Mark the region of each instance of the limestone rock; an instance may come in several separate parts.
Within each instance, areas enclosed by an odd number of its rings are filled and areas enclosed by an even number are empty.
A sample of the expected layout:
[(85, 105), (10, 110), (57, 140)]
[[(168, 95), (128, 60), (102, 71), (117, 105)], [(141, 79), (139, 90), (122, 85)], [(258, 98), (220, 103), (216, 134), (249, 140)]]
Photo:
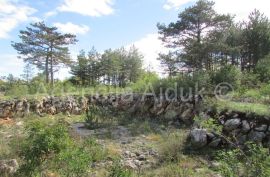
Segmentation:
[(263, 124), (264, 125), (261, 125), (257, 127), (255, 127), (255, 130), (261, 132), (265, 132), (267, 129), (267, 125)]
[(207, 143), (207, 131), (204, 129), (193, 129), (190, 133), (191, 144), (196, 148), (200, 148), (205, 146)]
[(241, 124), (241, 120), (237, 118), (235, 119), (230, 119), (225, 122), (224, 127), (225, 130), (230, 131), (238, 128)]
[(258, 142), (258, 143), (262, 142), (262, 140), (266, 137), (265, 133), (262, 132), (252, 131), (248, 134), (248, 139), (251, 141)]
[(7, 175), (7, 176), (10, 175), (14, 174), (18, 169), (19, 167), (18, 163), (16, 159), (12, 159), (10, 160), (0, 160), (0, 174)]
[(250, 123), (249, 125), (248, 121), (244, 120), (243, 122), (242, 120), (242, 131), (245, 133), (249, 132), (251, 130)]

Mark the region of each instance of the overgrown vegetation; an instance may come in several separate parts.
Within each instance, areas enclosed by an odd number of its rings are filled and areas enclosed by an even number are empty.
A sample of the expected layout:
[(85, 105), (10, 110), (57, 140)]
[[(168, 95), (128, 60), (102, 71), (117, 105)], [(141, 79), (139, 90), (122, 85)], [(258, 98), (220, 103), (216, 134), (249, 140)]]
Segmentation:
[(95, 139), (88, 139), (82, 140), (76, 139), (70, 135), (66, 122), (60, 121), (62, 122), (56, 122), (51, 125), (43, 124), (40, 122), (35, 122), (30, 124), (28, 130), (28, 134), (23, 143), (19, 152), (19, 155), (22, 159), (23, 163), (20, 168), (17, 175), (22, 176), (35, 176), (51, 172), (63, 176), (85, 176), (89, 175), (91, 163), (93, 163), (102, 160), (106, 157), (106, 150), (96, 143)]
[[(109, 49), (99, 53), (94, 47), (87, 53), (82, 49), (75, 61), (71, 60), (68, 46), (77, 42), (75, 35), (59, 33), (57, 28), (48, 26), (43, 22), (38, 22), (21, 31), (19, 36), (20, 42), (11, 43), (25, 63), (25, 69), (21, 78), (17, 78), (10, 74), (0, 79), (0, 99), (8, 99), (16, 97), (39, 98), (50, 95), (58, 96), (73, 95), (123, 93), (152, 93), (159, 97), (166, 94), (171, 98), (188, 98), (199, 94), (206, 100), (206, 106), (221, 110), (225, 109), (251, 113), (266, 116), (270, 115), (270, 21), (263, 13), (256, 10), (252, 11), (247, 20), (242, 22), (235, 22), (231, 15), (220, 14), (214, 10), (214, 2), (205, 0), (198, 0), (195, 4), (181, 11), (176, 22), (171, 22), (167, 25), (159, 23), (157, 26), (160, 37), (170, 51), (166, 53), (160, 53), (158, 59), (161, 63), (167, 77), (160, 78), (155, 72), (143, 68), (143, 57), (138, 49), (133, 46), (128, 49), (123, 47), (115, 50)], [(248, 144), (243, 148), (235, 147), (220, 151), (206, 149), (207, 153), (198, 151), (195, 153), (186, 147), (186, 141), (188, 131), (181, 126), (170, 127), (166, 121), (155, 117), (154, 121), (144, 115), (130, 115), (90, 103), (86, 116), (81, 117), (79, 121), (84, 121), (86, 126), (94, 132), (101, 128), (109, 129), (114, 126), (126, 126), (134, 137), (142, 135), (157, 142), (158, 154), (158, 163), (149, 171), (131, 170), (125, 167), (119, 159), (121, 155), (118, 147), (111, 143), (111, 147), (103, 147), (93, 138), (89, 139), (75, 136), (70, 127), (70, 123), (76, 122), (74, 117), (59, 121), (52, 116), (43, 119), (31, 115), (22, 121), (29, 126), (15, 136), (17, 125), (10, 129), (0, 124), (0, 130), (4, 132), (2, 137), (0, 137), (0, 158), (19, 158), (20, 166), (16, 176), (88, 176), (92, 174), (94, 164), (103, 161), (110, 161), (114, 163), (103, 168), (105, 176), (117, 177), (144, 176), (213, 176), (216, 172), (227, 177), (245, 176), (250, 177), (254, 176), (263, 177), (270, 176), (270, 166), (269, 149), (265, 149), (260, 145)], [(222, 134), (222, 129), (215, 118), (205, 119), (195, 117), (195, 125)], [(231, 100), (219, 100), (214, 97), (216, 86), (221, 83), (228, 83), (233, 89), (228, 95)], [(70, 68), (71, 77), (64, 80), (58, 80), (54, 78), (54, 73), (63, 65)], [(211, 167), (214, 158), (218, 163), (215, 168)], [(39, 74), (33, 75), (34, 66), (38, 69)], [(12, 136), (6, 136), (4, 133), (13, 131)], [(111, 139), (109, 130), (106, 139)], [(17, 144), (22, 141), (22, 145)]]

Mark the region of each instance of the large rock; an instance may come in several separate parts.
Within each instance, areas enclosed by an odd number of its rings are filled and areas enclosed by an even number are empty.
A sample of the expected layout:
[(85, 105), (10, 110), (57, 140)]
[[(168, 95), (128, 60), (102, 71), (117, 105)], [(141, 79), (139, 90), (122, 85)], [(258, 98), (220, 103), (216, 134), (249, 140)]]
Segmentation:
[(211, 142), (207, 145), (214, 148), (218, 147), (222, 140), (219, 138), (215, 138), (217, 139), (213, 139), (212, 142)]
[(241, 124), (241, 120), (237, 118), (235, 119), (230, 119), (225, 122), (224, 127), (225, 130), (229, 131), (237, 129)]
[(261, 125), (257, 127), (255, 127), (255, 130), (261, 132), (265, 132), (267, 129), (267, 125), (263, 124), (264, 125)]
[(248, 134), (248, 138), (251, 142), (252, 141), (259, 143), (263, 141), (262, 140), (266, 137), (266, 134), (262, 132), (253, 131), (253, 130)]
[(246, 133), (250, 131), (251, 130), (250, 123), (249, 125), (248, 121), (244, 120), (243, 122), (242, 120), (242, 130), (241, 128), (242, 132)]
[(190, 137), (191, 143), (195, 148), (199, 148), (204, 147), (207, 143), (207, 131), (204, 129), (193, 129), (190, 133)]
[(10, 160), (0, 160), (0, 175), (7, 176), (9, 176), (13, 174), (18, 170), (19, 166), (16, 159), (12, 159)]

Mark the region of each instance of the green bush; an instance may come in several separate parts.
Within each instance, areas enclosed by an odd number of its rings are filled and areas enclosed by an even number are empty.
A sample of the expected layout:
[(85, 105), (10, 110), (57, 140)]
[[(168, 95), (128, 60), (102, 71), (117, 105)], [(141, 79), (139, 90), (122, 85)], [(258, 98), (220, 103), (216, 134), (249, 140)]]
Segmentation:
[(241, 83), (241, 87), (249, 88), (253, 88), (259, 85), (260, 83), (259, 79), (259, 75), (253, 72), (242, 71)]
[(97, 161), (102, 160), (106, 157), (106, 151), (93, 139), (88, 139), (82, 142), (73, 140), (69, 133), (67, 125), (62, 121), (56, 123), (52, 125), (46, 125), (39, 123), (35, 122), (29, 125), (28, 131), (29, 133), (27, 137), (24, 141), (21, 149), (20, 156), (23, 160), (23, 164), (20, 168), (18, 172), (18, 176), (36, 176), (44, 171), (52, 171), (63, 176), (86, 176), (91, 169), (90, 164)]
[(27, 85), (23, 85), (15, 84), (13, 85), (9, 88), (7, 90), (5, 94), (5, 95), (10, 96), (20, 97), (23, 96), (23, 97), (27, 95), (28, 93), (28, 89)]
[(231, 84), (234, 88), (235, 89), (239, 88), (240, 87), (241, 75), (241, 71), (236, 67), (231, 65), (227, 65), (212, 73), (211, 76), (212, 83), (215, 85), (217, 85), (224, 82)]
[(262, 85), (260, 89), (260, 94), (263, 96), (269, 96), (270, 94), (270, 84), (266, 84), (268, 85)]
[(132, 172), (129, 170), (125, 168), (120, 165), (120, 162), (117, 161), (113, 163), (115, 164), (110, 168), (109, 173), (109, 175), (107, 176), (112, 177), (130, 177), (132, 176)]
[(259, 61), (256, 66), (255, 71), (256, 75), (257, 73), (261, 82), (265, 82), (266, 83), (270, 81), (270, 55), (269, 55), (264, 58), (260, 60)]
[(68, 130), (64, 125), (58, 124), (48, 127), (39, 123), (33, 123), (29, 129), (29, 135), (23, 143), (22, 148), (20, 155), (25, 162), (23, 166), (22, 166), (20, 170), (24, 175), (31, 176), (35, 174), (39, 169), (43, 162), (51, 158), (53, 154), (57, 154), (66, 149), (71, 144), (71, 140), (68, 134)]
[(239, 149), (235, 149), (228, 151), (222, 151), (222, 152), (218, 154), (218, 158), (221, 163), (221, 164), (218, 168), (219, 171), (223, 176), (228, 177), (236, 177), (240, 176), (251, 177), (255, 176), (260, 177), (266, 177), (270, 176), (270, 163), (269, 150), (265, 148), (264, 148), (260, 145), (253, 144), (251, 143), (247, 143), (246, 147), (247, 148), (243, 150)]
[(149, 72), (146, 72), (142, 74), (141, 75), (137, 81), (136, 83), (132, 83), (130, 86), (134, 92), (137, 92), (142, 93), (149, 89), (149, 85), (153, 84), (153, 83), (158, 81), (159, 79), (157, 75), (157, 74)]
[(210, 77), (208, 73), (204, 71), (196, 71), (195, 73), (189, 74), (178, 75), (178, 76), (171, 78), (167, 78), (161, 79), (153, 83), (153, 90), (156, 95), (158, 95), (166, 93), (168, 94), (168, 96), (177, 94), (177, 96), (190, 96), (198, 91), (201, 91), (202, 89), (207, 90), (211, 88), (212, 86), (210, 83)]

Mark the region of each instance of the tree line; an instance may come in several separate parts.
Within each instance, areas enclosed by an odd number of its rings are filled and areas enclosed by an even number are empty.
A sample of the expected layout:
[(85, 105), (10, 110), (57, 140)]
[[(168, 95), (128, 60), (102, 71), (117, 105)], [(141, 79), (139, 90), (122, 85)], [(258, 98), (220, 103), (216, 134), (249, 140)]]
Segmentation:
[(136, 82), (140, 75), (142, 71), (142, 60), (143, 56), (139, 53), (138, 49), (133, 46), (128, 49), (122, 48), (113, 50), (111, 49), (105, 50), (103, 54), (99, 54), (93, 47), (87, 54), (83, 49), (77, 57), (77, 60), (71, 68), (71, 73), (73, 76), (72, 81), (83, 86), (94, 86), (99, 83), (100, 83), (122, 87), (125, 87), (128, 83), (132, 83)]
[[(238, 67), (243, 71), (252, 72), (264, 71), (270, 73), (268, 66), (270, 57), (267, 57), (270, 51), (270, 23), (268, 18), (262, 13), (256, 9), (251, 13), (246, 21), (235, 22), (233, 16), (229, 14), (220, 14), (214, 10), (214, 2), (206, 0), (198, 0), (194, 5), (187, 8), (178, 14), (178, 21), (167, 24), (169, 25), (158, 23), (157, 26), (160, 38), (164, 43), (170, 49), (170, 53), (160, 53), (158, 59), (166, 72), (170, 77), (178, 74), (181, 69), (185, 71), (215, 71), (226, 65), (232, 65)], [(39, 22), (32, 24), (24, 30), (20, 31), (19, 37), (21, 42), (12, 42), (12, 46), (16, 49), (21, 58), (26, 62), (27, 66), (26, 71), (34, 65), (45, 75), (46, 83), (54, 84), (54, 74), (61, 66), (67, 66), (71, 68), (72, 77), (70, 80), (75, 84), (83, 86), (94, 86), (101, 83), (104, 84), (125, 87), (127, 84), (136, 82), (142, 71), (142, 61), (143, 57), (133, 45), (130, 49), (123, 48), (106, 50), (102, 53), (97, 52), (94, 47), (88, 52), (82, 50), (77, 57), (76, 61), (73, 61), (70, 56), (68, 46), (77, 42), (76, 36), (72, 34), (63, 34), (59, 32), (57, 28), (48, 26), (43, 22)], [(23, 75), (28, 80), (31, 72), (27, 73)], [(261, 74), (263, 81), (267, 77)]]
[(269, 19), (262, 13), (256, 9), (249, 15), (248, 20), (236, 23), (233, 16), (228, 14), (220, 14), (214, 10), (214, 2), (206, 0), (199, 0), (192, 6), (187, 8), (178, 15), (178, 21), (169, 23), (168, 25), (159, 23), (157, 25), (161, 39), (171, 51), (169, 54), (160, 54), (159, 58), (164, 67), (168, 70), (170, 75), (173, 75), (178, 72), (179, 68), (185, 67), (191, 71), (204, 70), (213, 71), (227, 64), (234, 65), (241, 68), (242, 71), (254, 71), (258, 62), (270, 53), (270, 26)]
[(127, 83), (136, 82), (142, 70), (142, 56), (137, 49), (133, 46), (128, 49), (122, 48), (114, 50), (111, 49), (105, 50), (103, 54), (99, 54), (94, 48), (87, 53), (82, 49), (75, 62), (71, 59), (68, 46), (77, 42), (76, 36), (72, 34), (61, 34), (56, 27), (51, 27), (42, 22), (38, 22), (32, 24), (24, 30), (21, 30), (19, 36), (21, 42), (12, 42), (12, 45), (19, 55), (19, 58), (22, 58), (26, 64), (24, 71), (23, 78), (29, 81), (32, 68), (30, 67), (33, 65), (37, 67), (45, 76), (46, 83), (51, 84), (52, 88), (54, 84), (54, 73), (64, 66), (70, 67), (72, 76), (71, 81), (82, 86), (93, 86), (99, 83), (124, 87)]

